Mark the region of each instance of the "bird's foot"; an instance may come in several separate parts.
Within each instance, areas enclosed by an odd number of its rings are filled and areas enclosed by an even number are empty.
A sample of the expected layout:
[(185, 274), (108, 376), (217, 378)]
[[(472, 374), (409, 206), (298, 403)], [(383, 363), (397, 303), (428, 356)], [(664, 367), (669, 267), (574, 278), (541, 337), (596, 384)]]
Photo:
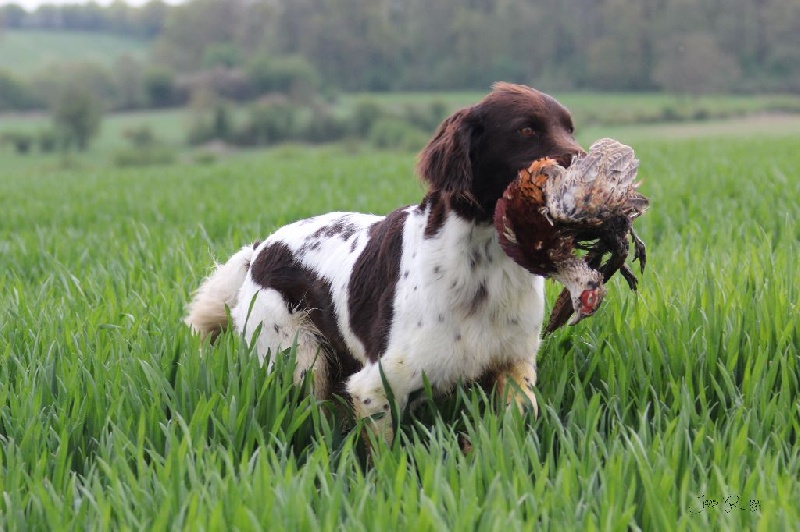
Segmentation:
[(639, 260), (640, 271), (643, 272), (645, 268), (646, 262), (646, 247), (644, 243), (638, 236), (631, 227), (630, 232), (632, 241), (634, 248), (634, 256), (633, 261)]
[(630, 268), (627, 264), (623, 264), (619, 270), (621, 274), (626, 281), (628, 285), (631, 290), (636, 291), (638, 284), (638, 279)]

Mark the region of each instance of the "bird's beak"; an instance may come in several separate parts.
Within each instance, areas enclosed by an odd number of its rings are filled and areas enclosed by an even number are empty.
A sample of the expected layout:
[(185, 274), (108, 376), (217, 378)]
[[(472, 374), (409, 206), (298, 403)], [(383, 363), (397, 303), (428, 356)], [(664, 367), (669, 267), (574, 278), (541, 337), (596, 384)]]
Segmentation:
[(585, 314), (580, 311), (576, 311), (571, 318), (567, 324), (571, 326), (575, 325), (582, 320), (587, 317), (591, 315), (592, 314)]

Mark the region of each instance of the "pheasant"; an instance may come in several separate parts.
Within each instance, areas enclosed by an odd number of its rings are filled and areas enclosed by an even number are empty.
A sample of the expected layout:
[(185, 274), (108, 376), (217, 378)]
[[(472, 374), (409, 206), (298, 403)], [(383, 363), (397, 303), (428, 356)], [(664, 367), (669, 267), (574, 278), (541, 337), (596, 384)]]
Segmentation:
[[(650, 201), (636, 190), (639, 184), (634, 181), (639, 165), (632, 148), (612, 139), (603, 138), (595, 142), (586, 154), (574, 157), (568, 168), (561, 167), (554, 159), (545, 158), (534, 161), (529, 168), (520, 170), (516, 179), (510, 183), (496, 206), (494, 220), (501, 246), (509, 257), (532, 273), (555, 279), (565, 287), (556, 301), (545, 333), (549, 333), (566, 323), (574, 324), (595, 312), (606, 294), (605, 282), (619, 270), (632, 290), (636, 290), (638, 280), (626, 262), (629, 250), (628, 237), (632, 240), (635, 260), (639, 260), (641, 272), (645, 268), (646, 252), (644, 243), (633, 231), (632, 222), (648, 208)], [(610, 254), (608, 260), (603, 264), (605, 254)]]

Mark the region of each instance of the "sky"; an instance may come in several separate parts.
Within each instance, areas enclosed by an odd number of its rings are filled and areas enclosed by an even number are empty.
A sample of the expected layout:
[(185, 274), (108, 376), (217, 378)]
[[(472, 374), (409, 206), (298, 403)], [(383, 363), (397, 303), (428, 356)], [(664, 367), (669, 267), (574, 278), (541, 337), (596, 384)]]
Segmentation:
[[(42, 4), (65, 4), (88, 3), (90, 0), (0, 0), (0, 5), (15, 3), (29, 10), (34, 9)], [(125, 0), (125, 3), (132, 5), (141, 5), (147, 3), (148, 0)], [(109, 5), (114, 0), (95, 0), (95, 2), (102, 5)], [(168, 3), (180, 3), (184, 0), (164, 0)]]

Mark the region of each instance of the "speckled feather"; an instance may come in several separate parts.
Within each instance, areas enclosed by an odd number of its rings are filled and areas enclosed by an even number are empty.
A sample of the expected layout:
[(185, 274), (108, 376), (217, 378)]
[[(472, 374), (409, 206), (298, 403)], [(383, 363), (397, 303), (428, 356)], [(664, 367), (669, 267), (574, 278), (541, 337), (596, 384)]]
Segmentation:
[(601, 225), (611, 218), (620, 215), (632, 221), (646, 210), (649, 201), (635, 190), (639, 184), (635, 182), (639, 164), (632, 148), (612, 139), (604, 138), (595, 142), (585, 156), (576, 157), (568, 169), (552, 164), (547, 170), (548, 178), (544, 182), (543, 192), (549, 216), (553, 221), (567, 224), (576, 223), (591, 225)]

